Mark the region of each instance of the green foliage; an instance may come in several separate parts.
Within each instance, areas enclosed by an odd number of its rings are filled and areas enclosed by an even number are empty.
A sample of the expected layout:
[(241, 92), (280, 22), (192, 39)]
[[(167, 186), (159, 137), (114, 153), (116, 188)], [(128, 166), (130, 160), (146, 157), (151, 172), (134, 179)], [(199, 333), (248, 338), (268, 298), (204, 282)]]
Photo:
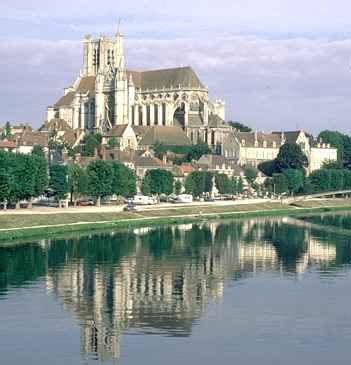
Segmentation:
[(274, 189), (275, 193), (279, 194), (286, 193), (289, 189), (289, 183), (287, 178), (284, 174), (280, 173), (278, 174), (273, 174), (273, 179)]
[(307, 158), (301, 149), (301, 147), (295, 143), (286, 143), (282, 146), (281, 146), (277, 157), (275, 160), (276, 165), (279, 172), (283, 172), (283, 170), (288, 169), (299, 169), (303, 170), (308, 167), (309, 163)]
[(150, 183), (148, 179), (143, 178), (141, 184), (141, 191), (143, 195), (147, 196), (151, 195), (151, 190)]
[(179, 195), (181, 193), (182, 187), (182, 183), (178, 180), (177, 180), (174, 185), (174, 191), (176, 195)]
[(211, 151), (207, 143), (203, 142), (200, 142), (193, 146), (189, 154), (188, 152), (187, 158), (187, 162), (191, 162), (193, 160), (199, 160), (203, 155), (208, 154), (211, 152)]
[(34, 169), (35, 173), (34, 178), (34, 193), (33, 197), (37, 197), (43, 194), (49, 183), (48, 166), (48, 165), (47, 161), (44, 154), (44, 158), (40, 153), (36, 154), (32, 154), (32, 158), (31, 158), (34, 165)]
[(12, 178), (11, 174), (9, 170), (9, 157), (7, 152), (4, 152), (0, 150), (0, 202), (7, 200), (10, 192), (11, 186), (11, 178)]
[(310, 176), (309, 175), (309, 180), (313, 189), (313, 192), (317, 193), (320, 192), (336, 191), (346, 189), (351, 189), (351, 171), (347, 169), (320, 169), (312, 172)]
[(351, 189), (351, 171), (347, 169), (343, 169), (345, 170), (341, 170), (343, 171), (343, 175), (344, 179), (343, 178), (344, 184), (344, 188), (347, 189)]
[(263, 188), (266, 192), (273, 193), (274, 191), (274, 185), (273, 178), (266, 178), (263, 184)]
[(67, 173), (67, 169), (66, 166), (55, 164), (50, 167), (50, 181), (49, 185), (51, 189), (52, 189), (57, 200), (65, 199), (69, 190)]
[(242, 194), (244, 191), (244, 182), (242, 176), (241, 178), (241, 175), (237, 181), (237, 193)]
[(68, 179), (68, 184), (69, 190), (71, 194), (71, 199), (72, 199), (76, 202), (80, 197), (88, 192), (88, 177), (86, 171), (82, 167), (75, 163), (70, 163), (72, 164), (67, 165)]
[(173, 174), (169, 171), (161, 169), (155, 169), (153, 170), (148, 170), (143, 180), (147, 180), (147, 184), (150, 188), (151, 194), (164, 194), (169, 195), (173, 193), (174, 183), (174, 178)]
[(252, 130), (253, 129), (249, 127), (238, 121), (229, 121), (228, 124), (232, 127), (236, 129), (240, 132), (251, 132)]
[(185, 189), (187, 193), (191, 194), (195, 197), (197, 197), (201, 195), (205, 192), (211, 192), (213, 187), (213, 177), (212, 173), (204, 171), (195, 171), (190, 174), (187, 177), (185, 181)]
[(93, 157), (95, 154), (95, 150), (100, 150), (101, 148), (102, 139), (102, 135), (98, 133), (95, 134), (91, 133), (85, 136), (83, 142), (81, 150), (81, 155), (84, 156)]
[(303, 186), (304, 182), (304, 176), (301, 170), (295, 169), (287, 169), (283, 171), (283, 173), (287, 179), (288, 183), (288, 191), (291, 193), (296, 193), (300, 191)]
[(116, 138), (117, 137), (112, 136), (114, 137), (109, 138), (107, 143), (107, 147), (110, 149), (112, 149), (119, 146), (119, 144)]
[(320, 192), (329, 191), (330, 189), (330, 170), (324, 169), (321, 169), (313, 171), (309, 177), (311, 183), (313, 187), (313, 191), (316, 192)]
[(45, 153), (43, 147), (39, 145), (34, 145), (31, 153), (32, 156), (37, 156), (41, 158), (46, 159)]
[(252, 188), (254, 184), (257, 177), (257, 173), (256, 169), (250, 166), (246, 166), (244, 169), (244, 175), (248, 183)]
[(344, 175), (342, 170), (340, 169), (331, 169), (329, 170), (330, 178), (330, 190), (333, 191), (342, 190), (344, 187)]
[(87, 167), (88, 183), (88, 190), (89, 194), (97, 199), (98, 206), (101, 198), (111, 195), (112, 191), (112, 185), (114, 177), (113, 174), (113, 169), (111, 163), (108, 161), (96, 160), (89, 163)]
[(211, 153), (211, 151), (207, 143), (200, 142), (195, 145), (187, 146), (168, 146), (158, 142), (153, 146), (154, 153), (157, 158), (162, 159), (164, 155), (169, 151), (175, 154), (183, 155), (185, 157), (178, 159), (173, 159), (173, 163), (180, 165), (183, 163), (190, 162), (193, 160), (198, 160), (203, 155)]
[(216, 174), (215, 177), (215, 183), (216, 187), (220, 194), (229, 194), (233, 193), (233, 190), (231, 181), (226, 174)]
[(268, 160), (270, 161), (266, 161), (262, 162), (257, 166), (260, 171), (265, 175), (269, 177), (272, 177), (274, 173), (275, 173), (279, 172), (277, 170), (276, 161), (274, 160)]
[(10, 139), (12, 137), (11, 128), (10, 122), (6, 122), (5, 127), (1, 135), (0, 139)]
[(343, 164), (339, 161), (324, 161), (322, 164), (322, 168), (325, 169), (343, 169)]
[(337, 148), (338, 152), (338, 161), (342, 163), (344, 160), (344, 142), (346, 142), (346, 139), (344, 139), (343, 134), (339, 132), (335, 131), (325, 130), (318, 135), (318, 140), (322, 140), (324, 143), (328, 143), (333, 147)]
[(21, 200), (29, 200), (42, 194), (47, 186), (48, 182), (47, 162), (45, 158), (34, 155), (14, 154), (10, 152), (4, 152), (0, 151), (0, 200), (18, 203)]
[(111, 161), (111, 165), (113, 176), (111, 187), (111, 194), (116, 194), (117, 196), (130, 197), (134, 196), (136, 193), (136, 179), (133, 171), (129, 168), (117, 161)]

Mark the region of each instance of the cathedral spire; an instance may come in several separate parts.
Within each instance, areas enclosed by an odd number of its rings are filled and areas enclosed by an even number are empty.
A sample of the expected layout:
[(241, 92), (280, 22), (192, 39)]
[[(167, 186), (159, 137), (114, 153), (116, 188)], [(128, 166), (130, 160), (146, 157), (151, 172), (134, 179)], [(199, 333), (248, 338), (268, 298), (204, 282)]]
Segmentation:
[(125, 66), (124, 65), (124, 52), (123, 39), (123, 35), (120, 29), (121, 19), (119, 19), (116, 36), (115, 46), (116, 62), (115, 64), (117, 69), (121, 69), (123, 70)]

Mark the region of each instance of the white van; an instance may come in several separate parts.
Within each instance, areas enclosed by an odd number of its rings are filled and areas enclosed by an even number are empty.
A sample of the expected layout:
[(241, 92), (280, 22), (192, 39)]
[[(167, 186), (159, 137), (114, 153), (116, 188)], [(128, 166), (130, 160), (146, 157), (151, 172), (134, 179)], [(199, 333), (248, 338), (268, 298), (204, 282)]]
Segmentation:
[(157, 200), (153, 197), (146, 196), (140, 195), (135, 195), (132, 201), (133, 204), (138, 205), (149, 205), (156, 204), (157, 202)]
[(192, 203), (193, 201), (193, 196), (189, 194), (182, 194), (178, 195), (175, 201), (177, 203)]

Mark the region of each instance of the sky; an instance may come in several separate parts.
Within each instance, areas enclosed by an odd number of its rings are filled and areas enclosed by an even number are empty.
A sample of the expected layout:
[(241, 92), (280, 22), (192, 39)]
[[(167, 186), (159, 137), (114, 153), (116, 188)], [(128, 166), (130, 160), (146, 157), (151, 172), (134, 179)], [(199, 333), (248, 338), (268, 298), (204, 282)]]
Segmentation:
[(120, 2), (107, 0), (93, 1), (73, 0), (48, 1), (40, 0), (0, 0), (0, 125), (6, 122), (27, 122), (38, 128), (44, 121), (47, 106), (54, 104), (63, 93), (63, 88), (71, 85), (78, 75), (82, 64), (82, 39), (87, 34), (113, 36), (116, 32), (119, 17), (125, 40), (126, 63), (129, 69), (142, 70), (191, 65), (207, 88), (211, 99), (223, 99), (226, 103), (226, 119), (241, 121), (260, 131), (303, 129), (316, 135), (323, 129), (332, 129), (350, 133), (351, 104), (350, 99), (351, 71), (351, 23), (348, 18), (351, 11), (351, 2), (346, 0), (214, 0), (190, 1), (132, 0)]

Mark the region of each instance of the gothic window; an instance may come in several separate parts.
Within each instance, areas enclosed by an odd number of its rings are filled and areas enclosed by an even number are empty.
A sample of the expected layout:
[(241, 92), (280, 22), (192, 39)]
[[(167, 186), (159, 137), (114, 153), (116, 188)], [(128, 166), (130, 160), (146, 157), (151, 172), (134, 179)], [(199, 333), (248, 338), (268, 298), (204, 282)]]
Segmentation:
[(191, 141), (194, 142), (194, 134), (192, 130), (191, 133)]
[(211, 145), (215, 145), (215, 133), (213, 130), (211, 133)]
[(162, 125), (166, 125), (166, 105), (164, 102), (162, 105)]
[(134, 126), (135, 122), (135, 107), (133, 106), (131, 110), (132, 110), (132, 123)]
[(150, 113), (151, 115), (150, 110), (150, 105), (147, 105), (146, 110), (147, 111), (146, 116), (146, 120), (147, 118), (146, 122), (147, 126), (150, 126), (150, 118), (151, 120), (150, 116), (151, 117)]
[(138, 107), (139, 117), (139, 125), (143, 125), (143, 118), (142, 107), (140, 106)]
[(156, 103), (154, 106), (154, 117), (155, 125), (158, 125), (159, 124), (158, 117), (158, 109), (159, 107)]

